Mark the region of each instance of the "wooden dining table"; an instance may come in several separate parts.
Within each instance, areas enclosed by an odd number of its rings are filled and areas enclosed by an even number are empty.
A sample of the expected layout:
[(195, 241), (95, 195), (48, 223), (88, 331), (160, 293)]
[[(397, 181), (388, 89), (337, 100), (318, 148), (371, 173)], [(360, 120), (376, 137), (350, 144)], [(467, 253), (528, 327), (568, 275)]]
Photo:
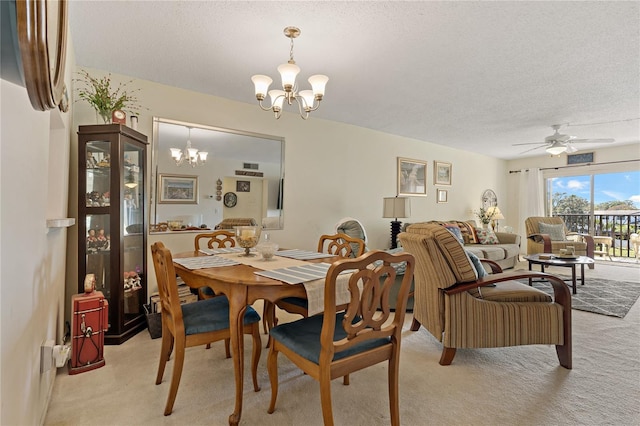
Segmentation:
[[(303, 284), (289, 284), (255, 274), (258, 268), (244, 264), (191, 270), (174, 261), (176, 272), (188, 286), (195, 289), (206, 286), (210, 287), (216, 293), (221, 293), (226, 295), (229, 301), (230, 344), (232, 353), (236, 388), (235, 393), (235, 406), (234, 411), (229, 417), (229, 425), (237, 425), (241, 419), (243, 395), (244, 359), (243, 318), (247, 306), (258, 300), (273, 302), (286, 297), (299, 297), (306, 298), (306, 292)], [(206, 255), (196, 251), (173, 254), (174, 259)], [(339, 259), (339, 257), (308, 260), (308, 262), (331, 262)]]

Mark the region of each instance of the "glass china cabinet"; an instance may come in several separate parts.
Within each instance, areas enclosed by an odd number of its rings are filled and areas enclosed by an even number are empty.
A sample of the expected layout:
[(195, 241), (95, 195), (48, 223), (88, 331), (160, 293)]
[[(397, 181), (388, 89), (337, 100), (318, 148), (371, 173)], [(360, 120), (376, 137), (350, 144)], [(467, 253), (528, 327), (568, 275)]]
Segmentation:
[(78, 293), (84, 293), (84, 277), (88, 274), (95, 274), (96, 290), (101, 291), (109, 301), (109, 328), (105, 336), (105, 344), (120, 344), (146, 327), (143, 305), (147, 297), (146, 266), (145, 180), (147, 140), (146, 136), (126, 126), (118, 124), (79, 126), (78, 137), (79, 169), (78, 231), (79, 235), (78, 248)]

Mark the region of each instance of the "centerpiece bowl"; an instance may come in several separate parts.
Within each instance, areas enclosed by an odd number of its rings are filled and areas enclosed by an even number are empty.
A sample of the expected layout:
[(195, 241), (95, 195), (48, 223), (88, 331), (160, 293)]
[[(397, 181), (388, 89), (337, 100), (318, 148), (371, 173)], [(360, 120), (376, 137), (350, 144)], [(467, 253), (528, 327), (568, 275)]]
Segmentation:
[(262, 241), (256, 246), (256, 250), (261, 254), (262, 258), (266, 261), (268, 261), (272, 259), (275, 253), (279, 249), (279, 245), (271, 240), (269, 234), (265, 232), (262, 237)]
[(248, 257), (255, 256), (255, 254), (250, 253), (250, 249), (254, 247), (258, 244), (259, 239), (261, 230), (261, 226), (236, 226), (235, 229), (236, 240), (239, 246), (245, 249), (245, 252), (239, 256)]

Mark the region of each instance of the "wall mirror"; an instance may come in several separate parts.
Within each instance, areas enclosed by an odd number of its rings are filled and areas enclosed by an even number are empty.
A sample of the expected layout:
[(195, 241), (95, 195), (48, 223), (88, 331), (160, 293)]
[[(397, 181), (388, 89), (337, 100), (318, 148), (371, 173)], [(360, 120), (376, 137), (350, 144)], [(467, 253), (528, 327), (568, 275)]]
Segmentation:
[[(154, 117), (153, 131), (150, 221), (152, 233), (164, 230), (165, 224), (174, 230), (186, 230), (202, 227), (213, 229), (219, 225), (228, 229), (229, 225), (251, 220), (267, 229), (283, 229), (284, 138), (167, 119)], [(187, 144), (191, 148), (194, 155), (190, 163)], [(206, 152), (206, 160), (202, 162), (202, 152)]]

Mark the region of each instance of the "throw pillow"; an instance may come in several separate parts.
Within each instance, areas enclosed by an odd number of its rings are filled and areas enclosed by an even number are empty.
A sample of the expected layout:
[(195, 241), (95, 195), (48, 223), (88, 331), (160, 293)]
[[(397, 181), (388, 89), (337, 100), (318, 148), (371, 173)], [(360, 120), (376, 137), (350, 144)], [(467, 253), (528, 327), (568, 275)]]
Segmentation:
[(465, 250), (465, 251), (467, 255), (470, 259), (476, 271), (479, 279), (487, 275), (486, 271), (482, 265), (482, 264), (479, 258), (473, 253), (467, 250)]
[(488, 228), (476, 228), (476, 234), (478, 238), (480, 244), (487, 245), (492, 245), (499, 244), (499, 241), (494, 231)]
[(457, 225), (447, 224), (442, 225), (453, 234), (460, 243), (464, 245), (464, 240), (460, 229)]
[[(401, 263), (396, 263), (392, 264), (393, 269), (394, 268), (397, 275), (404, 275), (406, 268), (406, 262), (399, 262)], [(405, 250), (401, 247), (398, 247), (394, 249), (389, 249), (385, 250), (385, 252), (393, 254), (401, 253)], [(382, 265), (383, 263), (380, 259), (380, 261), (373, 262), (376, 267)]]
[(566, 239), (564, 229), (564, 224), (548, 224), (540, 222), (539, 225), (539, 232), (542, 234), (549, 234), (551, 241), (563, 241)]
[(467, 222), (461, 221), (451, 221), (456, 223), (461, 231), (465, 244), (477, 244), (478, 242), (476, 234), (472, 225)]

